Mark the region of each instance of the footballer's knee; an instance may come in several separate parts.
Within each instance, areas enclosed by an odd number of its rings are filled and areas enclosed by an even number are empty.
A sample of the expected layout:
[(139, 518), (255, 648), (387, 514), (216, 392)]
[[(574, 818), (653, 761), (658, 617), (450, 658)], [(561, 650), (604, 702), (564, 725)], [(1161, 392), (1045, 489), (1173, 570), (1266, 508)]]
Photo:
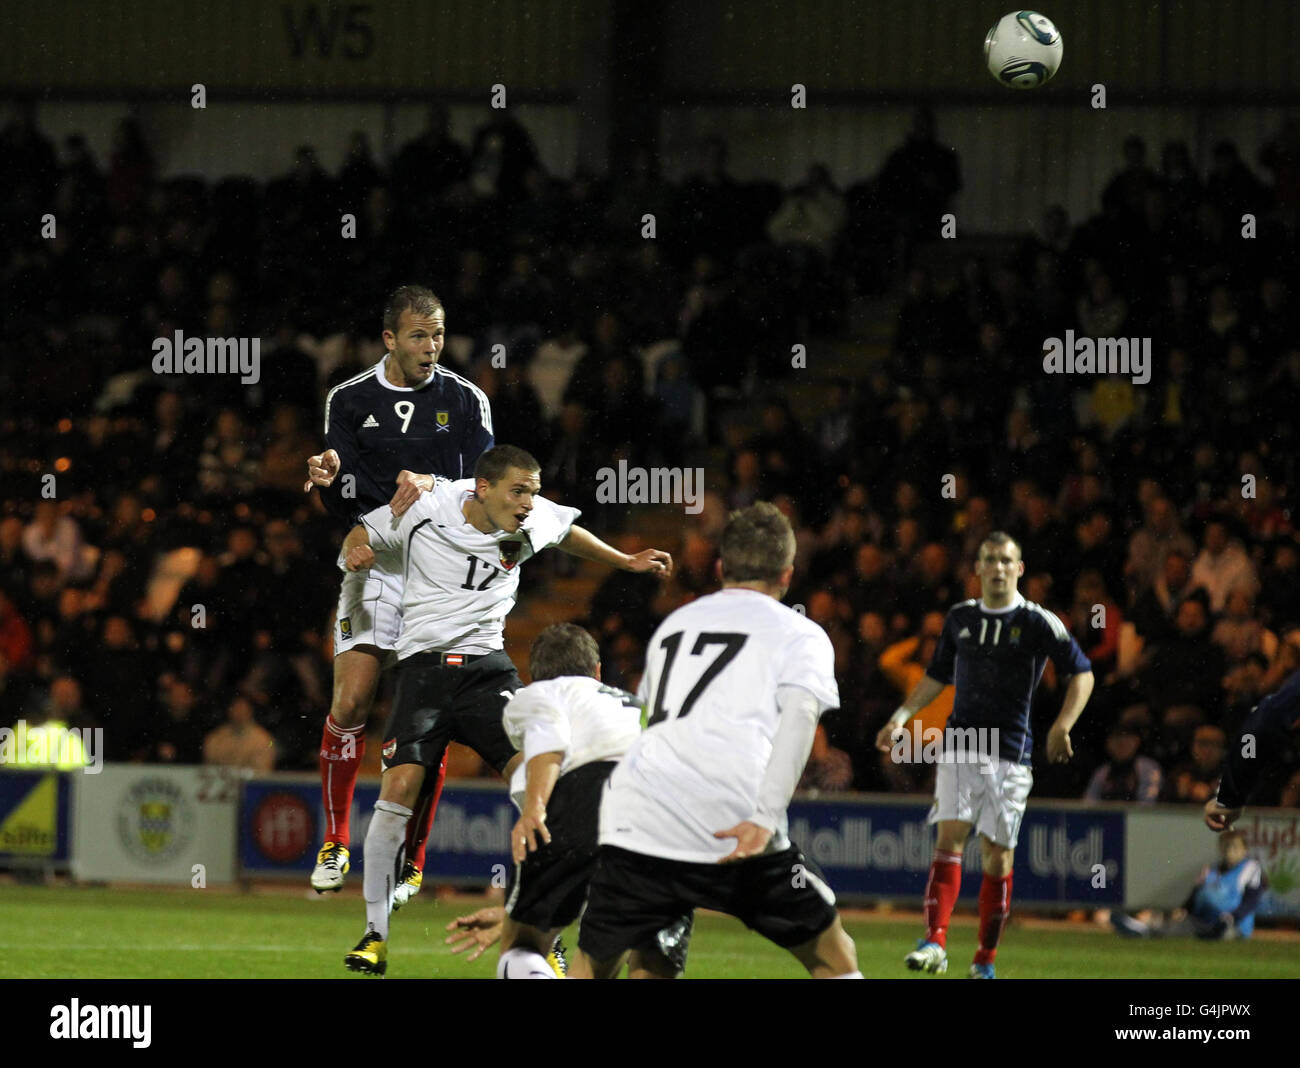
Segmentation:
[(983, 873), (992, 878), (1000, 879), (1011, 875), (1014, 861), (1014, 850), (997, 844), (986, 838), (981, 838), (982, 865)]
[(425, 776), (425, 770), (420, 764), (401, 764), (390, 768), (383, 773), (381, 783), (380, 800), (387, 801), (414, 810)]
[(854, 973), (858, 970), (855, 944), (843, 928), (841, 920), (837, 914), (835, 921), (814, 940), (791, 950), (814, 978), (833, 978)]
[(353, 697), (338, 694), (332, 703), (329, 714), (336, 726), (344, 730), (354, 729), (364, 724), (369, 710), (369, 702), (362, 702)]
[(938, 822), (936, 840), (936, 849), (952, 853), (961, 854), (970, 832), (970, 824), (963, 821), (951, 820), (945, 820)]
[(355, 728), (363, 725), (372, 705), (380, 673), (381, 663), (380, 657), (360, 650), (350, 650), (336, 656), (334, 667), (334, 685), (329, 716), (338, 727), (346, 730)]

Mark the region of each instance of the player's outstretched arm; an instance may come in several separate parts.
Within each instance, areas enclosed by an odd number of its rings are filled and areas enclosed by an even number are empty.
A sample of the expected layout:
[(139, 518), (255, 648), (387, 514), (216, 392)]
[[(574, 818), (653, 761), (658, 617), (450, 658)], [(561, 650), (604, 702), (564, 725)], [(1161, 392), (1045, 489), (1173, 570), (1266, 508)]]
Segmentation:
[(728, 829), (715, 832), (715, 838), (736, 838), (737, 844), (733, 852), (722, 858), (720, 863), (739, 861), (761, 854), (766, 848), (788, 805), (810, 754), (820, 714), (820, 706), (813, 694), (797, 686), (783, 686), (778, 689), (777, 698), (780, 714), (769, 760), (759, 791), (756, 810), (750, 818)]
[(876, 748), (883, 752), (889, 752), (894, 744), (894, 735), (940, 694), (946, 685), (925, 673), (916, 684), (905, 700), (879, 731), (876, 738)]
[(570, 529), (569, 534), (556, 546), (571, 555), (605, 564), (611, 567), (636, 573), (653, 573), (663, 577), (671, 576), (673, 565), (671, 555), (661, 550), (648, 549), (634, 555), (626, 554), (609, 545), (585, 529), (575, 524)]
[(1067, 761), (1074, 755), (1069, 733), (1082, 712), (1094, 688), (1094, 674), (1089, 671), (1073, 675), (1068, 683), (1062, 710), (1050, 729), (1047, 740), (1047, 752), (1049, 760), (1054, 763)]
[(512, 856), (516, 864), (523, 863), (528, 853), (536, 851), (542, 843), (550, 844), (551, 836), (546, 824), (546, 806), (559, 776), (564, 756), (563, 750), (536, 754), (526, 763), (526, 788), (521, 814), (511, 833)]
[(374, 565), (375, 555), (369, 543), (369, 535), (366, 527), (362, 524), (357, 524), (349, 533), (345, 539), (341, 551), (342, 565), (345, 570), (352, 572), (368, 569)]

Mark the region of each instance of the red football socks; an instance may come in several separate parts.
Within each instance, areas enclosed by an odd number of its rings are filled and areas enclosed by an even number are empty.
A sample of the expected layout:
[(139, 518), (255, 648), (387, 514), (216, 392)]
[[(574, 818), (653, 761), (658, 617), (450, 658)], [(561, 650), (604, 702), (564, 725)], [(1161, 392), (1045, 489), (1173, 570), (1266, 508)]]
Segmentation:
[(352, 729), (341, 728), (333, 721), (332, 716), (327, 716), (323, 731), (319, 758), (325, 819), (324, 840), (338, 843), (346, 847), (350, 840), (350, 813), (355, 785), (364, 754), (366, 738), (364, 724)]
[(444, 755), (432, 792), (421, 797), (417, 804), (414, 816), (407, 824), (406, 856), (418, 870), (423, 871), (424, 867), (427, 841), (443, 788), (446, 774), (446, 756)]
[(926, 940), (946, 948), (946, 936), (952, 912), (960, 890), (962, 871), (962, 854), (936, 849), (925, 890), (924, 905), (927, 927)]
[(1009, 915), (1012, 885), (1012, 874), (1002, 878), (994, 878), (986, 874), (983, 878), (979, 898), (979, 948), (974, 957), (975, 964), (993, 964), (999, 939)]

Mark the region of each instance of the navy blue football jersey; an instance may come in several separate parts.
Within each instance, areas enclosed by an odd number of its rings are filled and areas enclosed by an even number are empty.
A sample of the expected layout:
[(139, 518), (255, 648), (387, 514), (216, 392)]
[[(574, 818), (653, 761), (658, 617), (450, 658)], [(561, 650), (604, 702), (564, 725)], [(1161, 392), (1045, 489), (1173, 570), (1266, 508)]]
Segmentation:
[(1238, 808), (1248, 801), (1264, 771), (1276, 765), (1284, 756), (1289, 736), (1300, 729), (1300, 670), (1291, 674), (1276, 691), (1263, 698), (1247, 716), (1236, 741), (1228, 748), (1224, 770), (1218, 790), (1218, 799), (1221, 807)]
[(954, 704), (948, 727), (998, 728), (999, 757), (1021, 764), (1032, 764), (1031, 698), (1049, 658), (1064, 677), (1092, 670), (1090, 661), (1056, 615), (1018, 595), (1005, 609), (988, 609), (979, 598), (965, 601), (950, 608), (927, 674), (938, 682), (955, 685)]
[[(438, 364), (427, 382), (416, 388), (393, 386), (384, 376), (387, 356), (371, 368), (333, 388), (327, 396), (325, 407), (325, 435), (327, 447), (338, 451), (341, 471), (331, 487), (322, 490), (323, 500), (330, 512), (354, 526), (361, 515), (388, 503), (396, 491), (396, 477), (402, 469), (456, 479), (471, 477), (478, 457), (495, 443), (488, 397), (470, 381)], [(348, 475), (355, 476), (355, 483), (348, 484)]]

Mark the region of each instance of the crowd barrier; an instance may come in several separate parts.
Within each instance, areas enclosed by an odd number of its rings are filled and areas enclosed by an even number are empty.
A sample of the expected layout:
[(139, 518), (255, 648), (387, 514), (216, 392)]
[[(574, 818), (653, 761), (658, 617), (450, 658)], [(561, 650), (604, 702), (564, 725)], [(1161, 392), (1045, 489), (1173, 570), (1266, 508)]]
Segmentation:
[[(81, 881), (208, 885), (248, 880), (306, 880), (323, 834), (319, 779), (310, 773), (255, 776), (225, 769), (106, 764), (99, 774), (0, 768), (0, 867), (63, 869)], [(1018, 908), (1172, 908), (1181, 904), (1202, 868), (1216, 861), (1216, 839), (1201, 823), (1198, 806), (1095, 804), (1030, 800), (1015, 856), (1015, 897)], [(846, 904), (886, 901), (916, 905), (923, 890), (933, 842), (926, 798), (888, 795), (799, 796), (790, 807), (791, 835)], [(508, 872), (507, 840), (516, 815), (501, 783), (455, 781), (445, 788), (428, 848), (425, 882), (469, 887), (504, 886)], [(1260, 914), (1300, 918), (1300, 810), (1249, 809), (1239, 825), (1271, 884)], [(351, 822), (353, 879), (364, 869), (362, 844), (379, 783), (364, 779), (357, 788)], [(979, 849), (973, 845), (966, 851), (961, 898), (972, 901), (979, 891)]]

